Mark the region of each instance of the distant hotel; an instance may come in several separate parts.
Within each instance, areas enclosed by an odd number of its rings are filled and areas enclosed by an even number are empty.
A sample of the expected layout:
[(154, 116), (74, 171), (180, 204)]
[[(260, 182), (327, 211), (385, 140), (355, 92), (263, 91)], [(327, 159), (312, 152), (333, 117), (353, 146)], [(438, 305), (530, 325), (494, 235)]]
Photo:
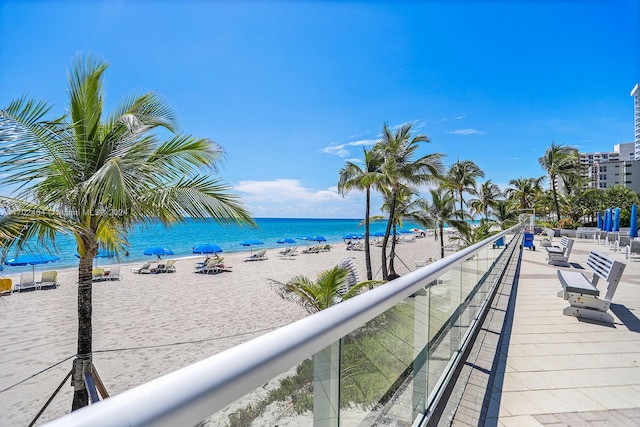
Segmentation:
[(634, 142), (624, 143), (614, 145), (614, 151), (606, 152), (579, 153), (583, 176), (588, 177), (590, 188), (607, 188), (619, 185), (632, 189), (635, 193), (640, 193), (640, 84), (636, 84), (631, 93), (634, 98)]

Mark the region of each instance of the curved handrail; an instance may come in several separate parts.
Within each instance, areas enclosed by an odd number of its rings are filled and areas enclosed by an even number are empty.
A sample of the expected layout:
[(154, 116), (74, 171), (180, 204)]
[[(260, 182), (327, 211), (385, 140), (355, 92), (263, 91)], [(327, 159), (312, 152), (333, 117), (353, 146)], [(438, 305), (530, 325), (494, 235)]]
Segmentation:
[(99, 426), (161, 426), (194, 425), (288, 369), (310, 357), (418, 291), (428, 283), (452, 269), (460, 262), (470, 257), (519, 226), (515, 226), (482, 241), (353, 298), (232, 348), (62, 417), (46, 425), (52, 427)]

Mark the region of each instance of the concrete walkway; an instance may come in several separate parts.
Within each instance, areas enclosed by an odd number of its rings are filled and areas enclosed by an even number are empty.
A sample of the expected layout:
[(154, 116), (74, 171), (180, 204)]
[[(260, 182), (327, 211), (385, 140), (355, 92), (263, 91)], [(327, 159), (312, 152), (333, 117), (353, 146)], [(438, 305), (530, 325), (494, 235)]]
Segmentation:
[(616, 320), (613, 325), (594, 323), (563, 315), (562, 311), (569, 303), (556, 295), (561, 288), (557, 276), (558, 267), (547, 265), (546, 252), (536, 236), (536, 251), (524, 249), (515, 291), (516, 295), (514, 311), (502, 329), (500, 352), (492, 362), (497, 371), (493, 373), (490, 399), (485, 399), (483, 424), (511, 426), (566, 425), (640, 426), (640, 307), (640, 257), (626, 261), (624, 253), (618, 253), (589, 239), (576, 239), (569, 261), (571, 265), (568, 270), (590, 272), (585, 260), (591, 250), (599, 251), (627, 264), (613, 301), (611, 312)]

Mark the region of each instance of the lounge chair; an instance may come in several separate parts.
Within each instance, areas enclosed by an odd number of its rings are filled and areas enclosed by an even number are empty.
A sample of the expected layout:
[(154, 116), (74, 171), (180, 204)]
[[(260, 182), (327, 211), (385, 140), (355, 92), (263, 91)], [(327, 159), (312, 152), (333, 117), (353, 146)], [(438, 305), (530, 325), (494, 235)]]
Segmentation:
[(94, 267), (92, 270), (92, 280), (95, 281), (100, 281), (105, 280), (105, 269), (102, 267)]
[(617, 252), (622, 250), (622, 251), (626, 252), (626, 247), (630, 246), (631, 239), (629, 235), (626, 235), (620, 234), (617, 239), (616, 244), (615, 251)]
[(322, 245), (314, 245), (302, 251), (302, 253), (306, 253), (304, 254), (311, 253), (318, 253), (321, 251)]
[(145, 263), (141, 266), (142, 267), (132, 269), (132, 272), (136, 274), (149, 274), (151, 271), (151, 266), (152, 262), (150, 261)]
[(117, 265), (109, 268), (108, 280), (112, 281), (119, 280), (120, 280), (120, 269), (121, 269), (120, 265)]
[(58, 287), (57, 276), (57, 271), (44, 271), (41, 276), (41, 280), (38, 284), (38, 289), (54, 289)]
[(156, 268), (151, 270), (151, 272), (156, 273), (167, 273), (174, 272), (176, 271), (175, 267), (175, 263), (176, 261), (172, 259), (165, 261), (167, 262), (163, 264), (159, 264)]
[(0, 278), (0, 295), (9, 294), (13, 292), (13, 284), (11, 278)]
[(28, 271), (30, 272), (25, 272), (21, 274), (19, 283), (15, 285), (14, 290), (18, 292), (28, 291), (32, 291), (37, 289), (38, 287), (34, 279), (34, 275), (33, 271)]
[(266, 254), (266, 250), (263, 249), (250, 256), (245, 259), (245, 261), (252, 261), (265, 260), (267, 259)]
[(197, 263), (195, 266), (195, 272), (203, 274), (213, 274), (218, 273), (223, 271), (220, 267), (222, 263), (222, 258), (209, 258), (203, 263)]
[(632, 255), (640, 255), (640, 240), (630, 240), (629, 245), (626, 249), (626, 259), (630, 259)]
[(296, 247), (290, 247), (280, 251), (280, 258), (283, 259), (294, 259), (294, 256), (298, 254), (296, 253), (297, 249)]

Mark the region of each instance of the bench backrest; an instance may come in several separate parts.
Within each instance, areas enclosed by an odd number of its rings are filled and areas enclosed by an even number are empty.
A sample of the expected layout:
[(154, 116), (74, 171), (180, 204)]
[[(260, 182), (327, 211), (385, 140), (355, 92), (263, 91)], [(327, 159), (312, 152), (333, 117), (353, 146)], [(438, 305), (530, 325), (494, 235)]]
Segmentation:
[(574, 239), (569, 239), (569, 238), (565, 236), (562, 238), (561, 245), (562, 245), (564, 249), (563, 256), (567, 259), (568, 259), (571, 253), (574, 242)]
[(607, 301), (611, 301), (626, 265), (622, 262), (616, 261), (599, 252), (591, 251), (587, 260), (587, 264), (594, 272), (592, 283), (595, 287), (600, 277), (608, 283), (607, 291), (603, 300)]

